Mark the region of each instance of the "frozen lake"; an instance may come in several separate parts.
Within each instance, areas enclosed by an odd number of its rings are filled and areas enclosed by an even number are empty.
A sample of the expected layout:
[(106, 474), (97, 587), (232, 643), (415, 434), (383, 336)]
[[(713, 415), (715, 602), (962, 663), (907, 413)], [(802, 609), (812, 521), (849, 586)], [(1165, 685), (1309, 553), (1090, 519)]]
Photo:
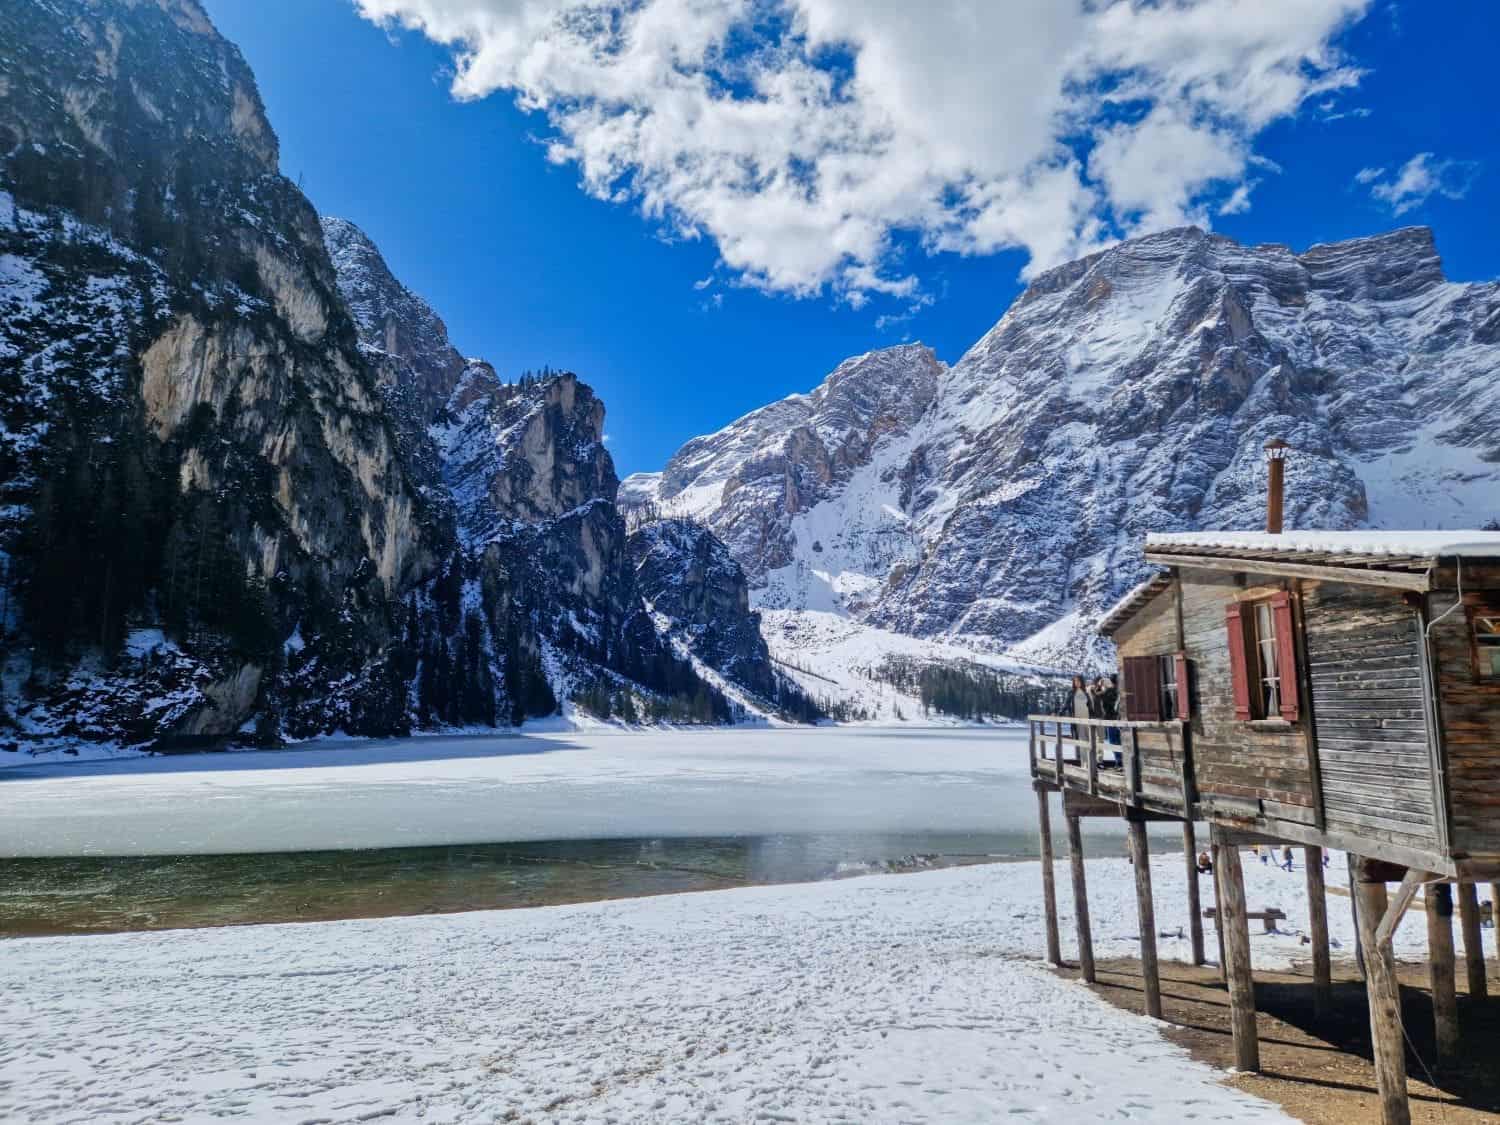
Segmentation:
[[(846, 729), (557, 734), (322, 744), (294, 750), (36, 765), (0, 770), (0, 936), (381, 916), (543, 905), (1031, 857), (1036, 853), (1036, 809), (1027, 773), (1025, 732), (1014, 729)], [(1109, 819), (1088, 821), (1094, 854), (1123, 854), (1123, 825)]]
[[(1035, 807), (1028, 776), (1024, 728), (963, 729), (827, 728), (583, 733), (411, 739), (391, 742), (323, 743), (303, 749), (21, 766), (0, 771), (0, 857), (170, 855), (404, 847), (499, 842), (805, 834), (1035, 833)], [(1119, 825), (1104, 822), (1095, 831), (1119, 835)]]

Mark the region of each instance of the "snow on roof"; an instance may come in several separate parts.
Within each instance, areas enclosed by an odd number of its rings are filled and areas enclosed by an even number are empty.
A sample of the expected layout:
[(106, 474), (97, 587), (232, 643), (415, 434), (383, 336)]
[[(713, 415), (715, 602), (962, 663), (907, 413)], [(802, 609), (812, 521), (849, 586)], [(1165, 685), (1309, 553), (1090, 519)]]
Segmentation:
[(1160, 571), (1133, 587), (1102, 615), (1098, 622), (1097, 633), (1108, 637), (1131, 615), (1170, 585), (1171, 575), (1165, 571)]
[(1275, 534), (1239, 531), (1209, 531), (1186, 533), (1152, 533), (1147, 536), (1146, 551), (1168, 553), (1175, 549), (1196, 553), (1231, 552), (1265, 552), (1368, 557), (1372, 559), (1460, 557), (1500, 558), (1500, 531), (1464, 530), (1437, 531), (1331, 530), (1302, 530)]

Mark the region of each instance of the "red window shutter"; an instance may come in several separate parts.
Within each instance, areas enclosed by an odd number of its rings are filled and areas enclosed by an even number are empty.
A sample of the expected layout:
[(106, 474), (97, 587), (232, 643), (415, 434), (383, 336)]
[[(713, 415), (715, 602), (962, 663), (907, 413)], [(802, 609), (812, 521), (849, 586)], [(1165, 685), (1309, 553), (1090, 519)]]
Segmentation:
[(1136, 658), (1127, 657), (1122, 659), (1122, 691), (1123, 695), (1121, 713), (1126, 720), (1133, 721), (1137, 719), (1137, 688), (1136, 684), (1137, 674), (1137, 665)]
[(1251, 686), (1247, 669), (1245, 629), (1241, 603), (1235, 602), (1226, 605), (1226, 623), (1228, 638), (1229, 660), (1236, 720), (1248, 720), (1252, 718), (1251, 699)]
[(1142, 719), (1146, 721), (1158, 721), (1162, 719), (1161, 708), (1161, 683), (1159, 657), (1140, 657), (1140, 677), (1141, 696), (1139, 704)]
[(1293, 614), (1290, 595), (1284, 591), (1273, 596), (1271, 603), (1274, 614), (1278, 653), (1278, 669), (1280, 680), (1280, 709), (1282, 718), (1295, 722), (1299, 716), (1298, 674)]
[(1178, 652), (1174, 658), (1174, 668), (1176, 684), (1176, 697), (1177, 713), (1176, 718), (1183, 721), (1189, 720), (1191, 716), (1189, 689), (1189, 675), (1187, 658), (1185, 652)]
[(1144, 661), (1139, 657), (1128, 657), (1123, 660), (1125, 703), (1125, 718), (1130, 721), (1141, 721), (1146, 717), (1143, 713), (1142, 669)]

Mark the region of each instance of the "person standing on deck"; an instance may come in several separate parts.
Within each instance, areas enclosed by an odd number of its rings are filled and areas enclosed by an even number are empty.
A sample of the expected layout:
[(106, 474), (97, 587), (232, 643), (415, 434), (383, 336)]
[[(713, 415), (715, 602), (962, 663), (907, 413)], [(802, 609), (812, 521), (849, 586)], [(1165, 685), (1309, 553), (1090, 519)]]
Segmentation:
[[(1092, 718), (1089, 695), (1083, 675), (1074, 675), (1072, 683), (1072, 688), (1070, 700), (1071, 712), (1076, 719), (1087, 720)], [(1074, 737), (1082, 737), (1083, 726), (1074, 725)]]
[[(1116, 721), (1120, 718), (1118, 676), (1112, 673), (1107, 679), (1101, 678), (1100, 682), (1103, 689), (1101, 694), (1102, 712), (1101, 717), (1112, 722)], [(1123, 755), (1121, 731), (1117, 726), (1106, 727), (1105, 736), (1107, 744), (1114, 748), (1114, 765), (1123, 769)]]

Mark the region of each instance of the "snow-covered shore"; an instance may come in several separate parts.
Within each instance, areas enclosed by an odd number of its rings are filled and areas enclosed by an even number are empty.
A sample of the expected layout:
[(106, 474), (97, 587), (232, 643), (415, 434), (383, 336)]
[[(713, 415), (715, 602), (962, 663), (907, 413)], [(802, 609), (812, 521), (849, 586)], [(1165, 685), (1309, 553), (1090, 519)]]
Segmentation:
[[(1039, 876), (1034, 863), (527, 910), (399, 919), (8, 942), (0, 959), (0, 1118), (38, 1122), (237, 1119), (341, 1122), (371, 1119), (464, 1122), (506, 1119), (565, 1122), (1114, 1120), (1283, 1121), (1277, 1109), (1219, 1084), (1219, 1075), (1167, 1041), (1158, 1027), (1050, 974), (1034, 958), (1041, 946)], [(1131, 952), (1135, 945), (1124, 862), (1094, 864), (1100, 954)], [(1172, 856), (1157, 862), (1163, 929), (1178, 925)]]

